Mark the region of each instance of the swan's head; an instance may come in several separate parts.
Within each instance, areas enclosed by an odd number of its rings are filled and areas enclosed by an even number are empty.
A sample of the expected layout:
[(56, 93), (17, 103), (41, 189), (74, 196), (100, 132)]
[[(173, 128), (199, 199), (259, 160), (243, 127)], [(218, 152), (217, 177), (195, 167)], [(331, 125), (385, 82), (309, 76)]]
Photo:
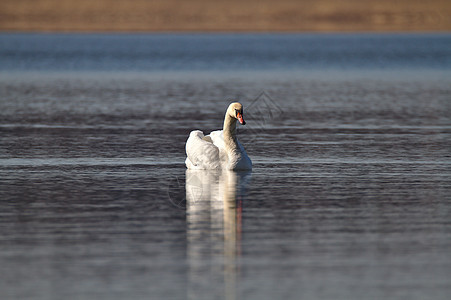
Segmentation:
[(245, 125), (246, 123), (243, 116), (243, 108), (242, 104), (238, 102), (234, 102), (229, 105), (227, 112), (231, 117), (236, 119), (241, 123), (239, 124)]

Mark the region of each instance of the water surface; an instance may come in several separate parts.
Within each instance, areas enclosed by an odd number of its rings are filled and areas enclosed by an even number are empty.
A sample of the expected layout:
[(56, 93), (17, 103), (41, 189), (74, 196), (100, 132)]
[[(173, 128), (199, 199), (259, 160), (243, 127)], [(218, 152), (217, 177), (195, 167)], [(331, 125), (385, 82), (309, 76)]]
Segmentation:
[[(451, 292), (451, 159), (450, 83), (451, 41), (448, 35), (311, 35), (131, 35), (8, 35), (0, 35), (0, 267), (0, 294), (2, 299), (382, 299), (448, 299)], [(244, 103), (247, 125), (239, 127), (239, 136), (255, 166), (251, 173), (189, 172), (184, 167), (184, 145), (190, 131), (196, 128), (207, 132), (221, 128), (225, 108), (233, 98)]]

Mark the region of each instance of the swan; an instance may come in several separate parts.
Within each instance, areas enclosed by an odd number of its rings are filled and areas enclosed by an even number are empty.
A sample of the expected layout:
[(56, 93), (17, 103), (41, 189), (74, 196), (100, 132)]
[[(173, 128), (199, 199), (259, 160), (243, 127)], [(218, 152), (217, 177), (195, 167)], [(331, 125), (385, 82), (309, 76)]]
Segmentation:
[(248, 170), (252, 170), (252, 163), (245, 150), (236, 137), (236, 125), (237, 119), (243, 125), (245, 125), (243, 114), (243, 108), (242, 104), (238, 102), (234, 102), (229, 105), (224, 118), (223, 130), (213, 131), (210, 135), (204, 136), (203, 132), (199, 130), (195, 130), (191, 132), (186, 143), (186, 151), (187, 157), (185, 163), (187, 168), (197, 170), (207, 169)]

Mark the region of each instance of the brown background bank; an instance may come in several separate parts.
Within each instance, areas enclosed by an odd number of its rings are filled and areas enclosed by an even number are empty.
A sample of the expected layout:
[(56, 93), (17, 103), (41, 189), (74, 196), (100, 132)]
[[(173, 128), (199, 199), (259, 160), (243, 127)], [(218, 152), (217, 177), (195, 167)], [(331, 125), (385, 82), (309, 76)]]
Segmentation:
[(83, 32), (87, 31), (104, 32), (114, 31), (123, 32), (219, 31), (244, 31), (265, 32), (269, 31), (318, 32), (379, 31), (415, 31), (420, 32), (447, 31), (451, 30), (451, 0), (442, 0), (415, 1), (409, 0), (387, 0), (367, 1), (349, 0), (345, 1), (327, 0), (309, 0), (299, 1), (281, 0), (277, 1), (263, 0), (236, 0), (222, 1), (192, 0), (188, 1), (178, 0), (131, 0), (127, 1), (121, 0), (0, 0), (0, 31), (42, 31)]

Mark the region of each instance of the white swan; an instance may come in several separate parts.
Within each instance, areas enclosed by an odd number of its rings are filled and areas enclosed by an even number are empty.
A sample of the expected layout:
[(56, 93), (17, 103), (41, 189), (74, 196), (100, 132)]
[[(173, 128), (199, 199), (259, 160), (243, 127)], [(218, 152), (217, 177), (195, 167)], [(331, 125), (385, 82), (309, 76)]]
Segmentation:
[(237, 119), (242, 125), (246, 125), (243, 116), (243, 105), (237, 102), (230, 104), (226, 112), (224, 120), (223, 130), (215, 131), (211, 132), (210, 135), (204, 136), (203, 132), (198, 130), (192, 131), (186, 143), (186, 151), (187, 157), (185, 163), (188, 169), (216, 169), (239, 170), (252, 170), (252, 163), (244, 148), (239, 142), (236, 136), (236, 123)]

